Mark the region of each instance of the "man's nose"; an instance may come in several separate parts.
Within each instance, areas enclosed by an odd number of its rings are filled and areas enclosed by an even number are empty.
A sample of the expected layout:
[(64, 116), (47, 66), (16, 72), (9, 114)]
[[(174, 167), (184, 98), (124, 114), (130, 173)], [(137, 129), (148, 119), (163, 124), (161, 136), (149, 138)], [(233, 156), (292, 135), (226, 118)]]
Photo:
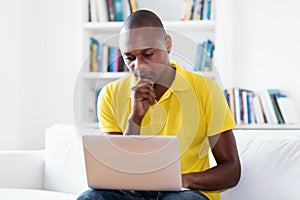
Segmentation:
[(136, 69), (140, 69), (144, 67), (146, 63), (142, 56), (138, 56), (136, 59), (134, 64), (135, 68)]

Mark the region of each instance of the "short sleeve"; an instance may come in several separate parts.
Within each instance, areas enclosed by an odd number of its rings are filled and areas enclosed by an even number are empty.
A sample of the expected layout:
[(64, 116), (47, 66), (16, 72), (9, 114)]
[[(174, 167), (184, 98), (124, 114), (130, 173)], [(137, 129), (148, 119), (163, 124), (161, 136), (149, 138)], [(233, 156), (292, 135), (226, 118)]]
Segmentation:
[(109, 84), (102, 88), (98, 98), (97, 105), (97, 113), (99, 121), (99, 126), (102, 132), (107, 132), (105, 133), (112, 132), (121, 132), (121, 130), (118, 126), (115, 120), (116, 119), (114, 115), (116, 115), (113, 113), (115, 113), (113, 109), (112, 99), (113, 95), (112, 96), (112, 91)]
[(223, 132), (235, 128), (235, 123), (228, 105), (223, 92), (220, 88), (218, 84), (214, 81), (210, 79), (206, 79), (207, 87), (208, 91), (207, 96), (207, 109), (205, 115), (206, 115), (207, 123), (207, 134), (208, 136), (212, 136)]

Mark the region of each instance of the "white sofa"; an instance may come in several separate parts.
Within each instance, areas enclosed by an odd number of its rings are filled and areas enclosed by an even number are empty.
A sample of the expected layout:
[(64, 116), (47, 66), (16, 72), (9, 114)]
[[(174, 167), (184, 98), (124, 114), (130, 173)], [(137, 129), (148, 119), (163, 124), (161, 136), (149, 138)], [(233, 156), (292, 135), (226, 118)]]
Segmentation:
[(23, 151), (0, 151), (0, 199), (11, 200), (36, 200), (75, 200), (79, 194), (88, 188), (85, 176), (84, 160), (81, 142), (74, 126), (58, 124), (51, 127), (46, 130), (46, 137), (45, 150)]
[[(88, 188), (86, 183), (83, 153), (80, 138), (75, 128), (69, 125), (58, 125), (51, 126), (46, 132), (46, 139), (45, 150), (27, 151), (0, 151), (0, 199), (11, 200), (21, 199), (24, 200), (75, 200), (77, 196)], [(300, 199), (300, 195), (298, 191), (300, 184), (300, 130), (274, 130), (270, 131), (264, 130), (235, 130), (235, 136), (237, 141), (242, 167), (242, 172), (241, 179), (238, 185), (221, 193), (221, 199), (226, 200), (252, 200), (285, 199)]]

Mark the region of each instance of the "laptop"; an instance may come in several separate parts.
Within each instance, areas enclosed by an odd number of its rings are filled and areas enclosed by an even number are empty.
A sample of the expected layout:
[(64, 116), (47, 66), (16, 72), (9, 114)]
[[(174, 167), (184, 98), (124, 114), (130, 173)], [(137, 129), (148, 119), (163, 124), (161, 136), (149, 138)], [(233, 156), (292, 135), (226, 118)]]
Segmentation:
[(96, 189), (110, 189), (133, 190), (166, 191), (178, 191), (182, 189), (179, 144), (177, 136), (133, 136), (111, 135), (84, 135), (83, 138), (84, 153), (87, 177), (88, 187)]

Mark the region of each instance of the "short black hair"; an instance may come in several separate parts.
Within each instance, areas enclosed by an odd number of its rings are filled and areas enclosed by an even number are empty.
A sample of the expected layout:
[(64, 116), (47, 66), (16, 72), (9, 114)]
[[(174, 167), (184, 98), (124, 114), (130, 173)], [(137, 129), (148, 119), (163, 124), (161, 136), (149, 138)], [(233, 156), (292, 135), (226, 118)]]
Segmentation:
[(126, 19), (122, 27), (128, 30), (135, 29), (133, 28), (150, 27), (156, 27), (164, 29), (164, 27), (160, 18), (154, 12), (147, 10), (142, 9), (134, 12)]

